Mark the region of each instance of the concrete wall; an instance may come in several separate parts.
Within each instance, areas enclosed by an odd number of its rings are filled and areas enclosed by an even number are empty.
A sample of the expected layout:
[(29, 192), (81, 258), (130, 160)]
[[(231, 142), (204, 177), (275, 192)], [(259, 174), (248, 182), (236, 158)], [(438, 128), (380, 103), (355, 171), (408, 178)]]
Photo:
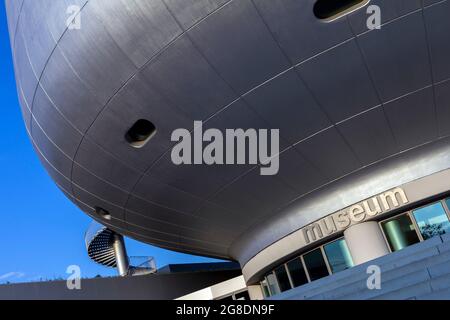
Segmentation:
[(0, 285), (0, 300), (8, 300), (12, 299), (19, 300), (50, 299), (75, 300), (80, 299), (95, 300), (114, 299), (126, 300), (130, 299), (145, 300), (160, 300), (173, 299), (232, 278), (241, 275), (240, 270), (232, 270), (230, 271), (219, 271), (187, 273), (143, 275), (144, 276), (85, 279), (81, 281), (81, 290), (69, 290), (66, 285), (66, 281), (42, 282), (6, 285)]

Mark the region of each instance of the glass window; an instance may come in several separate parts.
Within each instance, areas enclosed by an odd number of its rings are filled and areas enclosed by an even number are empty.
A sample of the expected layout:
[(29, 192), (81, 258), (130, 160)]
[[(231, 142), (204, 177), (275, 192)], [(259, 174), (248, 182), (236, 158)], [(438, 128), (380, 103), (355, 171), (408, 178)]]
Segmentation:
[(408, 246), (419, 242), (419, 239), (412, 221), (408, 215), (404, 214), (393, 219), (386, 221), (381, 224), (386, 237), (388, 241), (390, 247), (392, 251), (397, 251), (402, 249)]
[(308, 283), (308, 281), (306, 273), (304, 269), (300, 258), (297, 258), (290, 261), (286, 264), (292, 281), (294, 287), (297, 287), (302, 285)]
[(318, 248), (308, 253), (303, 256), (307, 270), (309, 274), (311, 281), (313, 281), (329, 275), (325, 260), (323, 256), (320, 248)]
[(448, 209), (450, 210), (450, 198), (447, 198), (445, 201)]
[(351, 255), (344, 239), (340, 239), (330, 243), (324, 246), (324, 250), (328, 260), (332, 273), (334, 273), (353, 267), (353, 261)]
[(417, 224), (424, 239), (425, 240), (438, 235), (444, 234), (450, 232), (450, 224), (449, 220), (441, 203), (437, 202), (432, 204), (413, 211), (414, 216)]
[(267, 281), (271, 296), (275, 295), (280, 293), (279, 287), (275, 276), (273, 273), (271, 273), (266, 276)]
[(261, 286), (263, 293), (264, 297), (266, 298), (270, 297), (270, 294), (267, 281), (265, 278), (262, 282), (261, 280)]
[(282, 265), (277, 268), (274, 271), (277, 278), (280, 291), (283, 292), (288, 290), (292, 288), (291, 287), (288, 275), (286, 269), (284, 265)]

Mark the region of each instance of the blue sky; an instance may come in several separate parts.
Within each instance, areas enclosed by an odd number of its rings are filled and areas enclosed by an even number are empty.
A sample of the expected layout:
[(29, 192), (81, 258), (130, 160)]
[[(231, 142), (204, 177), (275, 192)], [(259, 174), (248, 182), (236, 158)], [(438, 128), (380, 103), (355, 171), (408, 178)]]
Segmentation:
[[(98, 274), (105, 276), (116, 274), (115, 270), (97, 265), (88, 258), (84, 244), (83, 235), (91, 220), (64, 196), (54, 184), (41, 165), (33, 150), (25, 130), (18, 103), (13, 70), (10, 45), (4, 5), (4, 1), (0, 1), (0, 108), (0, 183), (0, 283), (36, 281), (40, 279), (67, 278), (66, 268), (72, 264), (81, 266), (82, 277), (92, 277)], [(132, 256), (154, 256), (159, 267), (170, 263), (181, 263), (215, 261), (210, 259), (171, 252), (126, 238), (128, 254)]]

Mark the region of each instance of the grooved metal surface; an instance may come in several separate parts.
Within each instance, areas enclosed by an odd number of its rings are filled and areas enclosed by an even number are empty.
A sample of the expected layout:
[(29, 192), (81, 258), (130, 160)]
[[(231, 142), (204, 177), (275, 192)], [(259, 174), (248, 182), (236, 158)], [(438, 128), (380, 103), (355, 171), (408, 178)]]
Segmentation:
[[(450, 129), (450, 45), (448, 39), (450, 31), (450, 5), (449, 1), (415, 0), (371, 0), (382, 8), (382, 30), (367, 31), (365, 8), (330, 23), (319, 22), (312, 13), (313, 0), (6, 0), (19, 98), (26, 126), (34, 147), (43, 165), (63, 192), (85, 212), (100, 221), (92, 208), (100, 207), (110, 212), (112, 219), (101, 223), (122, 234), (169, 249), (216, 257), (237, 259), (243, 264), (264, 248), (324, 214), (346, 206), (391, 185), (396, 168), (403, 169), (402, 183), (448, 168), (450, 164), (436, 158), (443, 152), (448, 152)], [(175, 166), (170, 159), (170, 134), (177, 128), (192, 129), (194, 120), (207, 120), (205, 127), (222, 128), (279, 128), (281, 136), (280, 173), (275, 176), (261, 176), (255, 166)], [(140, 118), (148, 119), (156, 125), (157, 133), (143, 149), (129, 147), (124, 134)], [(80, 5), (81, 30), (66, 30), (67, 6)], [(319, 191), (333, 198), (311, 206), (304, 198)], [(368, 176), (358, 195), (354, 194), (356, 186), (376, 162), (378, 170)], [(338, 190), (334, 187), (344, 176), (346, 183)], [(409, 170), (404, 163), (416, 163), (415, 171)], [(392, 165), (384, 171), (383, 164), (389, 160)]]

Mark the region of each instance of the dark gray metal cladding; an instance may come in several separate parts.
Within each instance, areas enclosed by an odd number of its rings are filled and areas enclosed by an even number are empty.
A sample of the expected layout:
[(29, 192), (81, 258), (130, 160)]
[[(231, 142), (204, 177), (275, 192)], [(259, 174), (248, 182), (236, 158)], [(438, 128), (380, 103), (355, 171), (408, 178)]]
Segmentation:
[[(25, 123), (39, 158), (62, 191), (84, 211), (101, 221), (92, 211), (98, 205), (110, 213), (109, 228), (122, 234), (169, 249), (216, 257), (238, 259), (242, 264), (272, 243), (332, 210), (345, 207), (352, 201), (356, 183), (368, 183), (359, 196), (370, 195), (370, 183), (382, 191), (393, 182), (382, 178), (406, 163), (427, 159), (430, 168), (408, 172), (404, 177), (412, 180), (448, 167), (432, 157), (448, 147), (450, 131), (449, 63), (450, 1), (373, 0), (369, 3), (381, 6), (383, 27), (379, 30), (367, 31), (365, 8), (330, 23), (319, 21), (313, 14), (314, 0), (52, 0), (6, 0), (19, 97)], [(258, 170), (242, 166), (174, 166), (170, 160), (170, 133), (177, 128), (192, 129), (193, 120), (207, 120), (205, 127), (230, 128), (280, 128), (283, 152), (280, 157), (280, 174), (269, 177), (259, 176)], [(124, 134), (140, 119), (147, 119), (155, 125), (157, 134), (140, 150), (130, 146)], [(67, 6), (76, 4), (81, 8), (81, 30), (66, 30)], [(320, 204), (319, 192), (331, 198)], [(384, 169), (383, 164), (396, 157), (403, 161), (392, 161)]]

